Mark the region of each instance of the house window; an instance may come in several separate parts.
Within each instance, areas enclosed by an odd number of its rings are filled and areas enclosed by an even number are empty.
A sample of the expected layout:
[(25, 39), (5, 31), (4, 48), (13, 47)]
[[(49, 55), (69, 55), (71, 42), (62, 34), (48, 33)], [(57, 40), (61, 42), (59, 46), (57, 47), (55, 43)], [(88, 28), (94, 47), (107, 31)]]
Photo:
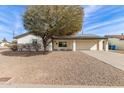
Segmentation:
[(37, 44), (37, 39), (32, 39), (32, 44)]
[(67, 47), (67, 42), (59, 42), (59, 47)]

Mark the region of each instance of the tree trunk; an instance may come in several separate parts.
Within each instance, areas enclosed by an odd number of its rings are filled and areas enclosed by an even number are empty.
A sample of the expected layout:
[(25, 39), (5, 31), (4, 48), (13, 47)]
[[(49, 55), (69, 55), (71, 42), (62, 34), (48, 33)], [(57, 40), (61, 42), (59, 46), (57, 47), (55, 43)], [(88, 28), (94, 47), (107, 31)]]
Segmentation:
[(46, 54), (47, 50), (45, 45), (44, 48), (43, 54)]
[(47, 43), (46, 42), (48, 41), (43, 40), (43, 50), (44, 48), (43, 54), (46, 54)]
[(35, 48), (36, 52), (40, 51), (39, 50), (38, 45), (36, 45)]

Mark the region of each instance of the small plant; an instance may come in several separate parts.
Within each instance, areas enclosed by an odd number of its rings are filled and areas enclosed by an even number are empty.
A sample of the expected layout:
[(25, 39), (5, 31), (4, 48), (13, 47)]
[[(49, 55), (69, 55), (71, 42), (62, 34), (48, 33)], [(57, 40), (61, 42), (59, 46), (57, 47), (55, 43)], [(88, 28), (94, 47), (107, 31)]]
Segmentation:
[(17, 51), (18, 50), (17, 45), (18, 44), (12, 44), (10, 48), (11, 48), (12, 51)]
[(15, 40), (13, 41), (12, 42), (10, 46), (10, 49), (13, 51), (17, 51), (18, 49), (17, 45), (17, 41)]

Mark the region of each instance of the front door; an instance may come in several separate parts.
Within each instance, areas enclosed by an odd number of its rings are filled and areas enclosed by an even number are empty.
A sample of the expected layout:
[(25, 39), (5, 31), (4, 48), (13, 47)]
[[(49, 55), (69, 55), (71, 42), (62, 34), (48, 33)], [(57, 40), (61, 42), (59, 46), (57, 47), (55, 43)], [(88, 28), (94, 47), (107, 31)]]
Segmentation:
[(103, 49), (105, 52), (105, 41), (103, 41)]

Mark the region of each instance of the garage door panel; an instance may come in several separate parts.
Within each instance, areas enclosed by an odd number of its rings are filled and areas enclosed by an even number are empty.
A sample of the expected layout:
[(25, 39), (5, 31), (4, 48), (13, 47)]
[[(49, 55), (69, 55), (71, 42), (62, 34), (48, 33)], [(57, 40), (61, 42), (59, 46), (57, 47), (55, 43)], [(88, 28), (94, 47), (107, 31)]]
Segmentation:
[(77, 41), (77, 50), (97, 50), (97, 41)]

